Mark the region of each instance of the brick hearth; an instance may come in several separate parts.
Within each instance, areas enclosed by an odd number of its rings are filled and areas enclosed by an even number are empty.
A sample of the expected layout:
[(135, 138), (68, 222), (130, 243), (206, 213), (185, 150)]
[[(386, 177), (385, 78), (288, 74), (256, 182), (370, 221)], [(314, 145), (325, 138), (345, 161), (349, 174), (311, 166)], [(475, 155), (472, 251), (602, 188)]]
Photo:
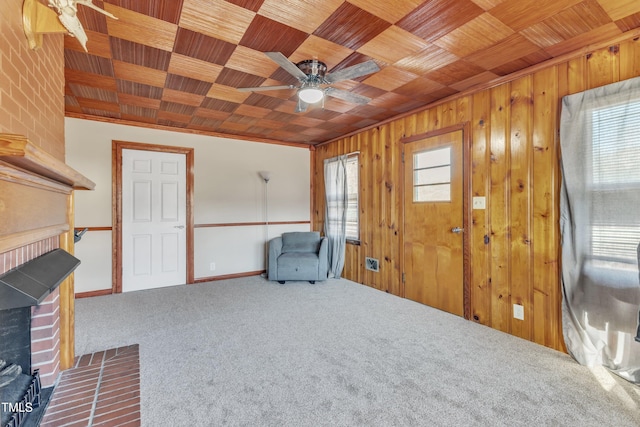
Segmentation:
[(78, 426), (124, 426), (129, 427), (140, 426), (140, 386), (139, 353), (138, 345), (132, 345), (76, 357), (74, 367), (62, 373), (40, 426), (45, 427)]

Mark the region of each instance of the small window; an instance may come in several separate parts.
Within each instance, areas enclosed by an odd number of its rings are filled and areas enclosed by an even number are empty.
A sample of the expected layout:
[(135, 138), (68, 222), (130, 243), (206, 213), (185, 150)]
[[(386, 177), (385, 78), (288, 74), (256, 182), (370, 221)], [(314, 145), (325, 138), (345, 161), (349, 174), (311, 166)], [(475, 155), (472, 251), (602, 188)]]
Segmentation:
[(640, 142), (638, 138), (640, 131), (640, 102), (633, 102), (594, 109), (591, 116), (592, 123), (591, 128), (591, 171), (590, 176), (592, 196), (591, 215), (591, 254), (593, 258), (608, 261), (636, 264), (637, 260), (637, 250), (640, 239), (640, 223), (635, 205), (640, 196)]
[(348, 157), (346, 164), (347, 188), (348, 197), (346, 219), (346, 240), (359, 241), (359, 161), (358, 154), (353, 154)]
[[(345, 237), (347, 241), (355, 242), (359, 242), (359, 156), (357, 152), (340, 158), (325, 160), (325, 172), (331, 176), (336, 173), (335, 181), (325, 182), (326, 200), (326, 220), (325, 229), (328, 234), (332, 234), (341, 235), (343, 225), (345, 228)], [(344, 178), (341, 173), (342, 170), (341, 165), (344, 165)]]
[(413, 159), (413, 202), (447, 202), (451, 201), (451, 147), (446, 147), (433, 150), (424, 151), (414, 154)]

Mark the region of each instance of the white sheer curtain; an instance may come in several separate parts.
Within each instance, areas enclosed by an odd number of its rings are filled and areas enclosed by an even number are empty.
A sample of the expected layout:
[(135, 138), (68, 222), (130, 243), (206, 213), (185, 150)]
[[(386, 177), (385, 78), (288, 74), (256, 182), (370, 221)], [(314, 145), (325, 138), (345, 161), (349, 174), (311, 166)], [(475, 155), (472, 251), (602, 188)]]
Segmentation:
[(347, 154), (333, 158), (324, 160), (325, 200), (326, 209), (325, 216), (324, 231), (329, 243), (329, 277), (340, 277), (344, 266), (346, 241), (346, 222), (348, 199), (347, 179), (346, 174)]
[(563, 326), (565, 341), (568, 350), (578, 362), (589, 366), (602, 365), (632, 382), (640, 384), (640, 330), (638, 325), (640, 306), (640, 283), (638, 267), (640, 249), (640, 77), (563, 97), (560, 130), (562, 157), (561, 227), (562, 241)]

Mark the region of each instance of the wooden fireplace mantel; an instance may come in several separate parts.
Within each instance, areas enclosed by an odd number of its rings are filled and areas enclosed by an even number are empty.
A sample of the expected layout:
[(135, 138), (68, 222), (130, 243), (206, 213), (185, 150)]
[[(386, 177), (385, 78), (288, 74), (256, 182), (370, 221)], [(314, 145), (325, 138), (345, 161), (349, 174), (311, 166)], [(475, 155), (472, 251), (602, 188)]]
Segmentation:
[[(0, 254), (34, 243), (58, 236), (60, 248), (72, 254), (74, 253), (74, 205), (73, 200), (74, 190), (94, 190), (95, 183), (64, 163), (33, 144), (25, 136), (0, 133), (0, 219)], [(72, 273), (59, 285), (60, 369), (64, 370), (72, 367), (74, 359), (74, 281)]]
[(84, 190), (92, 190), (96, 187), (93, 182), (61, 161), (55, 158), (28, 141), (25, 136), (13, 134), (0, 134), (0, 160), (4, 162), (18, 167), (32, 173), (52, 180), (75, 189)]
[(0, 215), (3, 219), (0, 223), (0, 254), (32, 243), (69, 232), (72, 228), (68, 216), (68, 199), (74, 190), (92, 190), (96, 186), (93, 182), (75, 170), (36, 146), (22, 135), (0, 134)]

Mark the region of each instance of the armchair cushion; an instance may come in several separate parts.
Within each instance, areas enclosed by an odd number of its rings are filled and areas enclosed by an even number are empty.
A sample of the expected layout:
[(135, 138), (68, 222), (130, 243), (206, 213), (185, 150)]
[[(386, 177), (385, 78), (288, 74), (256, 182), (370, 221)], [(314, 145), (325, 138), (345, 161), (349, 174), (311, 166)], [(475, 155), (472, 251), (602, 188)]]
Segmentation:
[(317, 254), (320, 244), (320, 236), (319, 232), (290, 232), (282, 234), (282, 253), (293, 252), (309, 252)]
[(289, 252), (287, 253), (283, 253), (278, 259), (278, 276), (281, 278), (291, 278), (291, 280), (299, 277), (299, 280), (318, 280), (318, 271), (319, 261), (317, 253)]

